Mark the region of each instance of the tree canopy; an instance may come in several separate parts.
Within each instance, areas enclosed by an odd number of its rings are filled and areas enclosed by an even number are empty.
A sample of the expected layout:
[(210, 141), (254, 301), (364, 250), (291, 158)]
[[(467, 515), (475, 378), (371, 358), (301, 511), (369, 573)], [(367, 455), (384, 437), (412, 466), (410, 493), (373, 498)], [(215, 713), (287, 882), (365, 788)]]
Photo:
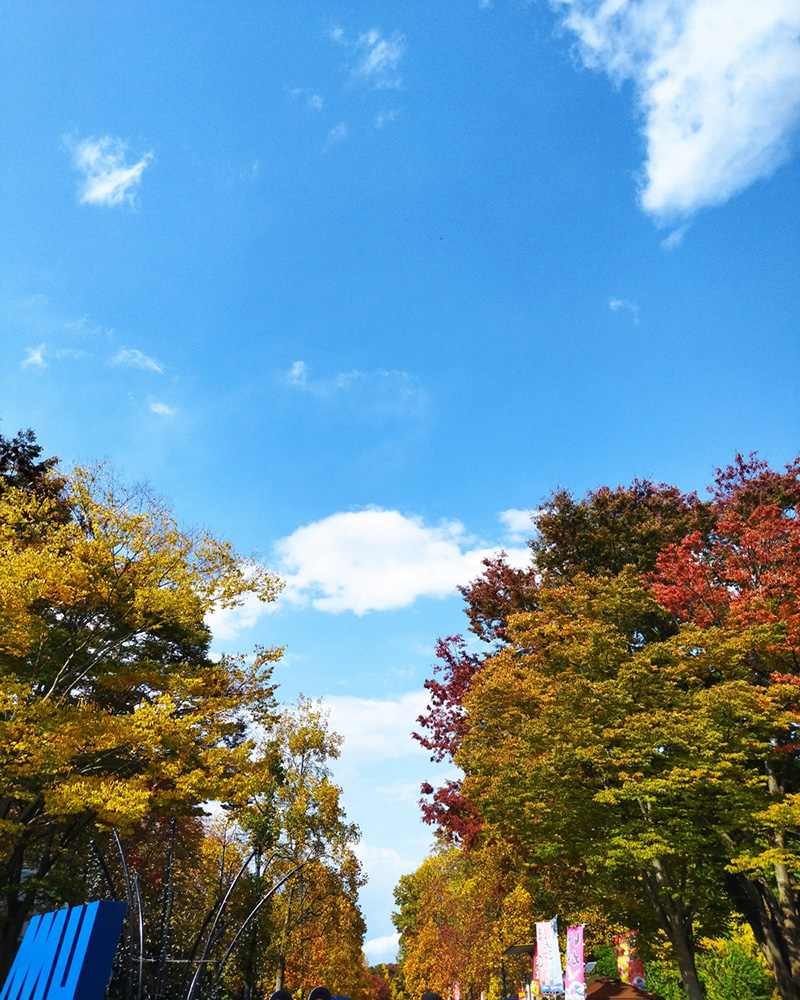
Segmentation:
[[(207, 617), (214, 608), (234, 606), (249, 596), (272, 602), (282, 586), (274, 575), (207, 531), (182, 527), (167, 504), (145, 487), (128, 487), (107, 467), (80, 467), (62, 474), (55, 459), (45, 459), (32, 431), (0, 439), (0, 981), (13, 956), (21, 926), (32, 913), (107, 892), (89, 842), (104, 843), (111, 828), (121, 835), (131, 867), (138, 873), (146, 912), (159, 913), (174, 820), (174, 890), (177, 900), (169, 945), (180, 962), (186, 958), (207, 913), (227, 891), (249, 856), (230, 903), (231, 917), (240, 922), (269, 888), (300, 865), (306, 865), (258, 914), (226, 974), (225, 985), (239, 997), (269, 996), (278, 970), (297, 989), (324, 969), (335, 989), (366, 1000), (371, 982), (361, 956), (365, 926), (356, 899), (363, 878), (352, 847), (358, 832), (346, 819), (327, 764), (337, 756), (341, 739), (328, 729), (322, 709), (305, 700), (289, 711), (278, 706), (271, 672), (280, 648), (256, 649), (251, 656), (211, 656)], [(107, 869), (121, 879), (113, 851), (106, 853)], [(209, 802), (222, 811), (212, 823), (205, 817)]]
[(718, 473), (705, 501), (667, 485), (636, 481), (629, 487), (600, 488), (578, 501), (564, 490), (550, 496), (536, 513), (530, 570), (511, 569), (503, 558), (486, 561), (484, 575), (463, 591), (470, 628), (483, 643), (482, 649), (455, 637), (440, 643), (437, 671), (426, 684), (432, 698), (418, 737), (436, 759), (452, 759), (464, 775), (439, 789), (424, 785), (423, 815), (468, 854), (493, 840), (509, 844), (521, 860), (517, 876), (536, 904), (576, 920), (588, 918), (640, 928), (645, 948), (662, 933), (669, 941), (690, 999), (704, 996), (695, 958), (699, 935), (722, 933), (733, 911), (746, 915), (784, 1000), (800, 996), (800, 921), (797, 914), (798, 836), (800, 829), (797, 734), (800, 624), (800, 462), (775, 472), (756, 457), (740, 457)]

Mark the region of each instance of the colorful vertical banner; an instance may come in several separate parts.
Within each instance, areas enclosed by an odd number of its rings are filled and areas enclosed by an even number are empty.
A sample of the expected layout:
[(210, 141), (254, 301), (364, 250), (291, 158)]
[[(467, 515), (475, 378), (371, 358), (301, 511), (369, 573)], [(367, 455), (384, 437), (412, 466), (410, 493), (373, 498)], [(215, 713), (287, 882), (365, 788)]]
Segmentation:
[(567, 928), (565, 986), (565, 1000), (585, 1000), (584, 953), (584, 925)]
[(615, 947), (617, 959), (617, 966), (620, 978), (625, 982), (643, 989), (646, 988), (643, 964), (637, 953), (636, 942), (638, 931), (630, 931), (623, 934), (615, 936)]
[(538, 965), (538, 949), (534, 948), (534, 952), (532, 968), (531, 997), (537, 999), (542, 997), (541, 985), (539, 976)]
[(542, 994), (546, 995), (563, 992), (563, 975), (558, 941), (557, 918), (553, 917), (552, 921), (536, 922), (536, 940), (539, 980)]

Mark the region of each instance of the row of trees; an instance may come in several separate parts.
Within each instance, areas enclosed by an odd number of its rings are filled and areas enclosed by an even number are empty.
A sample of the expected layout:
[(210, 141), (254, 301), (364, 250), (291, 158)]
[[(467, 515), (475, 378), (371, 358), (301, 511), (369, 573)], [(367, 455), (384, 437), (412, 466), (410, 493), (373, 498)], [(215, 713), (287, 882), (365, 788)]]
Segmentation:
[[(371, 983), (361, 955), (364, 925), (356, 900), (362, 877), (353, 849), (358, 830), (347, 822), (329, 768), (341, 745), (318, 706), (302, 698), (292, 710), (278, 707), (271, 671), (282, 650), (258, 648), (251, 657), (211, 656), (206, 616), (213, 608), (234, 606), (249, 595), (271, 602), (280, 590), (279, 580), (209, 533), (180, 528), (168, 507), (145, 488), (127, 488), (107, 468), (77, 469), (65, 476), (27, 431), (10, 440), (0, 438), (0, 982), (11, 964), (22, 925), (33, 913), (107, 894), (107, 879), (123, 881), (109, 831), (117, 829), (141, 887), (149, 937), (146, 946), (169, 949), (168, 977), (181, 978), (190, 946), (214, 900), (224, 894), (247, 856), (253, 855), (230, 902), (231, 929), (222, 945), (268, 887), (303, 864), (251, 925), (226, 973), (225, 985), (231, 996), (259, 998), (281, 984), (301, 991), (321, 981), (355, 998), (367, 997)], [(159, 923), (172, 818), (176, 826), (171, 930), (168, 942)], [(213, 823), (205, 817), (206, 803), (216, 803)], [(175, 983), (163, 982), (162, 995), (175, 995)]]
[[(469, 912), (499, 937), (492, 959), (497, 968), (501, 947), (516, 942), (504, 925), (508, 908), (529, 901), (527, 938), (532, 914), (584, 922), (597, 942), (618, 928), (637, 927), (646, 950), (667, 941), (688, 998), (702, 1000), (705, 991), (698, 969), (698, 940), (725, 934), (735, 913), (748, 923), (783, 1000), (800, 998), (800, 912), (798, 905), (800, 798), (800, 459), (778, 473), (756, 459), (739, 457), (717, 476), (707, 501), (665, 485), (636, 481), (628, 488), (598, 489), (579, 501), (563, 490), (551, 496), (536, 513), (531, 569), (515, 570), (502, 558), (487, 562), (483, 576), (463, 591), (471, 629), (481, 644), (454, 637), (440, 643), (435, 677), (426, 683), (431, 700), (417, 737), (436, 759), (457, 763), (464, 777), (437, 789), (424, 785), (423, 813), (449, 844), (398, 887), (401, 971), (413, 987), (429, 953), (444, 946), (456, 926), (461, 937), (446, 950), (453, 958), (446, 976), (478, 992), (486, 986), (489, 965), (475, 971), (458, 954), (470, 935), (456, 915), (424, 920), (417, 915), (431, 879), (444, 878), (454, 902), (463, 897)], [(469, 906), (470, 870), (494, 871), (484, 907)]]

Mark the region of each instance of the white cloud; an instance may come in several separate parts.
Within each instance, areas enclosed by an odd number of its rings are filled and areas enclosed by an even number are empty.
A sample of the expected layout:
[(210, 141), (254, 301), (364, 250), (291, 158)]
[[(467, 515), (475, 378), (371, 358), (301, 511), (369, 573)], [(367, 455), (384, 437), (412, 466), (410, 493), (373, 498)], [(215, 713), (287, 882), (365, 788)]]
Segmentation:
[(295, 87), (290, 92), (290, 96), (295, 99), (303, 101), (308, 108), (319, 111), (323, 109), (324, 103), (323, 97), (319, 94), (307, 88)]
[(85, 139), (74, 148), (74, 166), (85, 175), (79, 191), (80, 203), (89, 204), (115, 206), (124, 202), (133, 203), (136, 189), (141, 182), (143, 171), (154, 158), (152, 152), (147, 152), (135, 163), (127, 164), (127, 144), (121, 140), (108, 135), (102, 137)]
[(161, 374), (163, 370), (162, 366), (155, 360), (136, 349), (132, 349), (120, 348), (118, 352), (109, 360), (109, 364), (116, 366), (150, 371)]
[(20, 366), (24, 368), (30, 367), (43, 369), (47, 367), (47, 363), (44, 358), (46, 347), (45, 343), (34, 348), (30, 347), (26, 348), (26, 355)]
[(399, 67), (406, 50), (406, 40), (403, 34), (396, 32), (390, 37), (385, 37), (380, 29), (374, 28), (360, 34), (355, 41), (350, 41), (342, 27), (336, 27), (327, 34), (331, 41), (349, 49), (353, 57), (351, 68), (352, 77), (368, 84), (377, 89), (399, 88), (402, 82), (399, 72)]
[(395, 958), (399, 944), (399, 933), (395, 932), (388, 935), (368, 940), (364, 943), (363, 950), (372, 965), (384, 962), (391, 961)]
[(68, 321), (64, 322), (64, 328), (74, 335), (94, 337), (103, 336), (110, 340), (114, 335), (114, 328), (107, 328), (95, 323), (89, 321), (89, 315), (86, 314), (78, 320)]
[(402, 418), (419, 418), (427, 411), (428, 397), (416, 378), (408, 373), (395, 370), (380, 370), (365, 372), (356, 369), (346, 372), (339, 372), (327, 377), (311, 378), (308, 365), (302, 360), (294, 362), (284, 376), (290, 385), (312, 397), (321, 403), (331, 405), (346, 404), (363, 412), (375, 415)]
[(286, 377), (290, 384), (298, 386), (305, 386), (307, 383), (307, 364), (303, 361), (295, 361), (287, 373)]
[(247, 594), (239, 605), (230, 608), (218, 607), (206, 615), (206, 623), (212, 634), (215, 642), (223, 643), (230, 642), (238, 637), (241, 633), (254, 627), (262, 616), (275, 610), (275, 603), (265, 603), (252, 594)]
[(505, 526), (509, 538), (516, 542), (525, 541), (533, 535), (534, 529), (535, 512), (531, 510), (513, 509), (502, 511), (498, 516), (501, 523)]
[(53, 356), (58, 359), (65, 358), (70, 358), (79, 360), (92, 356), (86, 351), (81, 349), (67, 348), (61, 348), (53, 351)]
[(392, 109), (378, 112), (374, 119), (374, 124), (375, 128), (379, 129), (383, 127), (387, 124), (394, 121), (399, 117), (400, 113), (398, 110)]
[(324, 151), (337, 144), (347, 139), (350, 131), (346, 122), (341, 121), (329, 131), (323, 150)]
[(165, 417), (171, 417), (175, 415), (177, 411), (176, 409), (160, 401), (149, 401), (149, 408), (150, 412), (158, 416)]
[(662, 219), (687, 217), (701, 207), (720, 204), (759, 179), (768, 177), (788, 156), (800, 112), (800, 5), (794, 0), (550, 0), (579, 39), (579, 52), (586, 65), (605, 71), (615, 82), (634, 81), (647, 149), (640, 195), (644, 210)]
[(407, 872), (409, 862), (393, 848), (378, 847), (359, 842), (354, 849), (357, 857), (366, 868), (379, 868), (385, 871), (387, 870), (398, 877)]
[(669, 250), (673, 249), (681, 244), (688, 229), (688, 224), (684, 224), (673, 230), (661, 243), (662, 248)]
[(639, 308), (637, 304), (627, 299), (611, 298), (608, 303), (609, 307), (612, 311), (617, 311), (622, 310), (626, 311), (630, 314), (635, 325), (638, 325), (640, 321), (639, 316)]
[[(287, 581), (286, 599), (301, 604), (310, 603), (319, 610), (331, 612), (352, 611), (360, 615), (372, 610), (387, 610), (408, 606), (420, 597), (442, 598), (453, 595), (458, 584), (466, 584), (481, 573), (483, 558), (496, 553), (496, 548), (476, 545), (459, 521), (443, 521), (434, 526), (426, 526), (420, 518), (406, 516), (395, 510), (375, 508), (356, 512), (337, 513), (298, 529), (275, 545), (280, 562), (279, 573)], [(509, 549), (509, 560), (515, 565), (526, 565), (529, 560), (528, 549)]]
[(430, 754), (410, 735), (417, 726), (416, 720), (426, 709), (429, 698), (428, 691), (420, 689), (402, 695), (396, 699), (378, 700), (346, 695), (329, 695), (324, 698), (325, 705), (330, 711), (330, 722), (333, 729), (344, 737), (343, 757), (346, 763), (349, 757), (356, 762), (365, 761), (373, 762)]
[(401, 80), (398, 71), (401, 60), (406, 50), (405, 37), (397, 32), (390, 38), (384, 37), (379, 29), (372, 29), (359, 35), (356, 45), (360, 57), (353, 71), (353, 75), (367, 80), (378, 88), (394, 88), (400, 86)]

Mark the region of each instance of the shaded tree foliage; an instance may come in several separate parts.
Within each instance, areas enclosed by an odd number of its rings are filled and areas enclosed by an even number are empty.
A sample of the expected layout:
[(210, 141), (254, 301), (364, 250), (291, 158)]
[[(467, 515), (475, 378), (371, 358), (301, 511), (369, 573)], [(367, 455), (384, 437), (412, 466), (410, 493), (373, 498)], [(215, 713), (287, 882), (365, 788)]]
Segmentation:
[(798, 759), (800, 604), (800, 459), (775, 472), (755, 456), (737, 456), (729, 467), (718, 472), (706, 501), (667, 485), (635, 480), (630, 487), (600, 488), (578, 501), (564, 490), (550, 496), (536, 514), (530, 569), (512, 569), (503, 558), (487, 561), (484, 575), (463, 591), (471, 630), (485, 645), (476, 649), (455, 636), (440, 643), (434, 677), (425, 684), (432, 697), (417, 737), (436, 759), (458, 762), (466, 778), (437, 789), (424, 785), (423, 817), (468, 851), (479, 849), (486, 837), (499, 837), (516, 846), (530, 861), (520, 876), (538, 901), (547, 901), (547, 880), (558, 879), (564, 908), (587, 912), (592, 904), (571, 876), (582, 871), (611, 909), (648, 934), (660, 929), (669, 937), (690, 997), (704, 995), (695, 955), (697, 934), (718, 931), (731, 910), (745, 913), (784, 1000), (800, 997), (800, 930), (796, 880), (800, 869)]

